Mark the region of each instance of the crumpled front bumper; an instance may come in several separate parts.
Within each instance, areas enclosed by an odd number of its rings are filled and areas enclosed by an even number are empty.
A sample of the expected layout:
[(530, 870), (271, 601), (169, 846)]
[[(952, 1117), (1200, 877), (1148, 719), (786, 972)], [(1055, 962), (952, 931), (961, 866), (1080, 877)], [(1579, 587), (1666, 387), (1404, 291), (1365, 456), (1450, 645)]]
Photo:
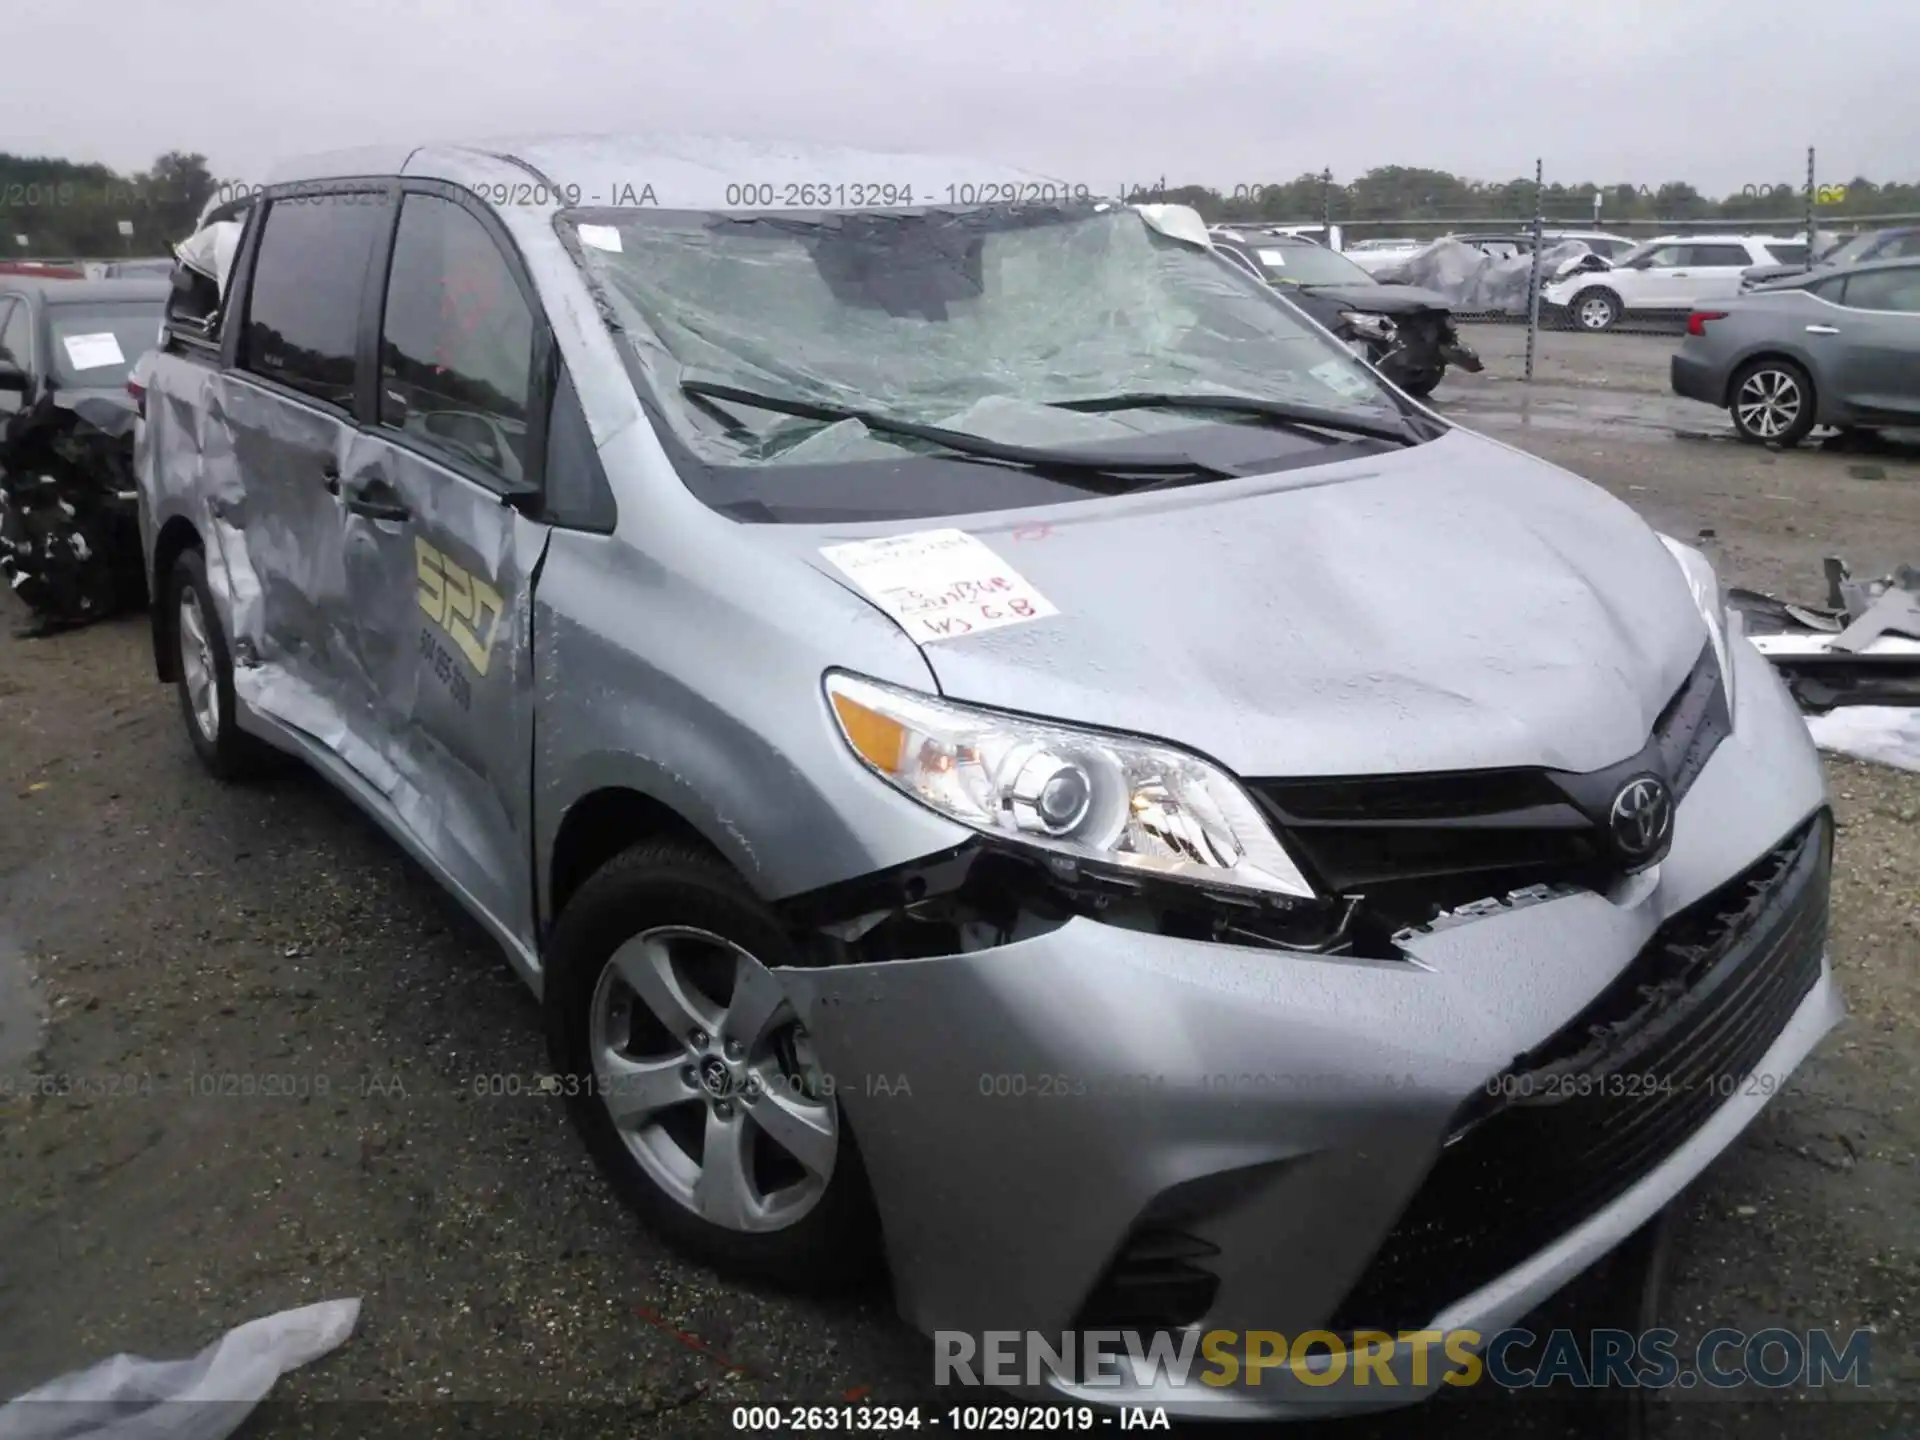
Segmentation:
[[(1652, 877), (1612, 897), (1576, 893), (1441, 927), (1409, 944), (1413, 963), (1346, 959), (1184, 941), (1076, 919), (1031, 939), (949, 957), (783, 972), (848, 1115), (877, 1195), (901, 1312), (923, 1331), (1041, 1331), (1051, 1339), (1079, 1326), (1089, 1296), (1141, 1226), (1170, 1226), (1216, 1249), (1204, 1263), (1220, 1281), (1196, 1328), (1298, 1333), (1328, 1325), (1416, 1195), (1462, 1109), (1517, 1058), (1558, 1032), (1621, 973), (1668, 919), (1753, 865), (1826, 804), (1820, 764), (1793, 703), (1767, 663), (1745, 643), (1736, 645), (1738, 720), (1679, 807), (1671, 852)], [(1652, 1215), (1738, 1134), (1766, 1097), (1741, 1091), (1716, 1104), (1679, 1148), (1587, 1219), (1425, 1321), (1489, 1332), (1521, 1316)], [(1421, 1392), (1285, 1387), (1269, 1372), (1263, 1385), (1091, 1388), (1081, 1399), (1165, 1405), (1172, 1414), (1268, 1414), (1413, 1401)], [(1756, 1068), (1782, 1080), (1841, 1015), (1825, 959)]]

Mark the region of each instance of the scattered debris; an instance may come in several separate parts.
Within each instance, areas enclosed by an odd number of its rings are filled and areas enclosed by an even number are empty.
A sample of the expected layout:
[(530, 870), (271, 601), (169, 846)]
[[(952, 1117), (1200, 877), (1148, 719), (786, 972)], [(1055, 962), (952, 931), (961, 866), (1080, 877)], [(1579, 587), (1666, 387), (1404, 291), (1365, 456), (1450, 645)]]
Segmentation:
[(1828, 605), (1824, 608), (1799, 605), (1753, 591), (1730, 589), (1728, 603), (1742, 614), (1750, 640), (1780, 671), (1807, 719), (1814, 742), (1823, 749), (1920, 771), (1920, 568), (1905, 564), (1883, 579), (1856, 582), (1842, 559), (1828, 556), (1824, 565), (1828, 587)]
[(274, 1314), (237, 1326), (189, 1360), (153, 1361), (123, 1353), (47, 1383), (0, 1407), (0, 1440), (222, 1440), (236, 1431), (282, 1375), (328, 1354), (350, 1337), (362, 1304), (358, 1298), (327, 1301)]

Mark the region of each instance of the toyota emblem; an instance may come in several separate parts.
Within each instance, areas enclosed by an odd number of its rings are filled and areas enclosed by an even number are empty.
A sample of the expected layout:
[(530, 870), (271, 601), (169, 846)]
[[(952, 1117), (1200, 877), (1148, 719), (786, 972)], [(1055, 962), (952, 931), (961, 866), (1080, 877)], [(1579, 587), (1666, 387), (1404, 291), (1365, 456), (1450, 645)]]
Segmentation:
[(717, 1056), (710, 1056), (701, 1065), (699, 1075), (701, 1087), (713, 1098), (720, 1099), (728, 1095), (732, 1086), (731, 1075), (724, 1061)]
[(1628, 781), (1616, 794), (1610, 809), (1609, 828), (1614, 844), (1622, 856), (1631, 861), (1643, 861), (1655, 855), (1668, 838), (1673, 818), (1672, 795), (1666, 783), (1657, 776), (1643, 775)]

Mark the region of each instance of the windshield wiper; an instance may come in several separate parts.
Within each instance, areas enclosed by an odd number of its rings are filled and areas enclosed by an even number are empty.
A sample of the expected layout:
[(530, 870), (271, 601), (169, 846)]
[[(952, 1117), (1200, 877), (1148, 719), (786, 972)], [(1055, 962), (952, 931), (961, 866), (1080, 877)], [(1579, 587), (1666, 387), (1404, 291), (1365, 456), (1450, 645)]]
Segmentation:
[(1162, 408), (1205, 409), (1259, 415), (1293, 428), (1307, 428), (1379, 439), (1406, 445), (1417, 443), (1421, 438), (1411, 416), (1393, 420), (1367, 417), (1325, 407), (1253, 397), (1169, 392), (1141, 392), (1052, 403), (1052, 408), (1095, 414), (1131, 409)]
[[(832, 405), (700, 380), (685, 380), (679, 388), (688, 395), (723, 400), (829, 423), (854, 419), (873, 432), (921, 439), (966, 455), (1041, 469), (1068, 470), (1085, 477), (1100, 476), (1123, 477), (1132, 475), (1223, 479), (1236, 477), (1239, 471), (1181, 455), (1140, 456), (1079, 450), (1060, 450), (1000, 442), (973, 434), (846, 406)], [(1118, 494), (1138, 487), (1125, 483), (1108, 487)]]

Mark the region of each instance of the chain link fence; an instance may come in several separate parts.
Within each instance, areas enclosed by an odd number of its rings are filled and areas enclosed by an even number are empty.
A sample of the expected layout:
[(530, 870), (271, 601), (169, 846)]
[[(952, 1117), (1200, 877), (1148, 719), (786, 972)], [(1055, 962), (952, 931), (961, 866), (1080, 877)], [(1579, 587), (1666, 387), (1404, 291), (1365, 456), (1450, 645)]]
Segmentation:
[(1660, 187), (1551, 183), (1544, 161), (1535, 160), (1532, 177), (1489, 185), (1432, 172), (1386, 166), (1343, 185), (1328, 170), (1278, 184), (1235, 185), (1218, 191), (1189, 186), (1154, 197), (1194, 204), (1213, 223), (1284, 227), (1337, 247), (1378, 279), (1421, 285), (1447, 295), (1459, 320), (1527, 327), (1522, 378), (1534, 378), (1537, 337), (1546, 329), (1578, 335), (1629, 334), (1679, 336), (1695, 303), (1739, 293), (1743, 273), (1767, 265), (1792, 274), (1834, 244), (1862, 231), (1920, 223), (1920, 186), (1821, 181), (1812, 149), (1799, 158), (1805, 177), (1750, 185), (1717, 200), (1677, 181)]

